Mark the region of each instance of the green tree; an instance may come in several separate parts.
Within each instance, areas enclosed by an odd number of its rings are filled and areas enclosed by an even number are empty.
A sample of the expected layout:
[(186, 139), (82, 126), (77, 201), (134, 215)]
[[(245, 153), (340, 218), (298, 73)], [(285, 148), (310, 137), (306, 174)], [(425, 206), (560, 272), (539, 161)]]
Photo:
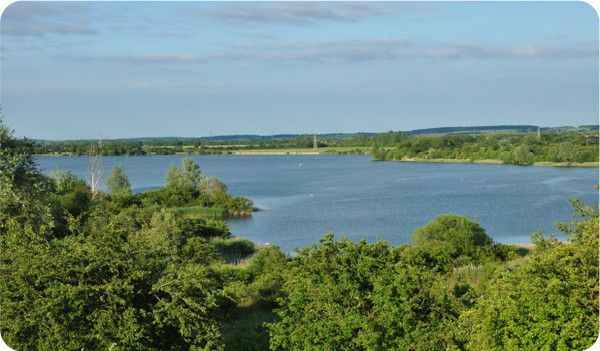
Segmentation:
[(376, 160), (381, 161), (386, 160), (387, 152), (383, 147), (384, 146), (377, 144), (379, 143), (373, 143), (370, 152), (370, 153), (375, 161)]
[(432, 147), (430, 148), (429, 148), (426, 155), (425, 156), (426, 159), (433, 159), (440, 158), (440, 156), (439, 152), (436, 148)]
[(92, 199), (93, 195), (91, 190), (84, 180), (80, 179), (70, 170), (60, 170), (52, 173), (56, 180), (56, 192), (50, 194), (49, 198), (51, 205), (51, 212), (54, 218), (54, 225), (53, 232), (55, 237), (62, 237), (70, 233), (69, 226), (76, 220), (80, 221), (85, 219), (92, 204)]
[(188, 239), (183, 241), (171, 213), (164, 210), (154, 213), (148, 224), (141, 229), (129, 212), (107, 217), (105, 213), (94, 212), (75, 234), (53, 241), (42, 240), (27, 226), (10, 226), (5, 241), (7, 251), (3, 253), (0, 273), (3, 278), (0, 295), (2, 335), (6, 343), (17, 350), (53, 350), (110, 349), (114, 347), (123, 350), (223, 350), (216, 318), (221, 287), (208, 266), (209, 261), (191, 252), (210, 254), (205, 244)]
[(52, 220), (46, 195), (53, 189), (53, 182), (39, 171), (32, 156), (33, 149), (32, 142), (24, 138), (19, 140), (13, 136), (13, 132), (3, 122), (3, 117), (0, 113), (0, 233), (9, 220), (15, 220), (32, 225), (36, 231), (48, 233), (52, 226)]
[(109, 176), (106, 180), (106, 184), (109, 189), (110, 193), (116, 195), (131, 195), (131, 189), (129, 180), (125, 173), (124, 165), (120, 164), (119, 167), (115, 166), (112, 168)]
[(560, 143), (557, 148), (557, 157), (560, 161), (565, 162), (572, 162), (577, 154), (577, 150), (573, 145), (573, 144), (567, 141)]
[(209, 196), (214, 196), (219, 193), (223, 193), (226, 194), (228, 193), (227, 186), (221, 181), (215, 177), (211, 175), (208, 179), (206, 187), (206, 194)]
[(531, 257), (517, 264), (511, 269), (500, 267), (476, 301), (475, 307), (460, 316), (460, 331), (457, 336), (464, 341), (466, 349), (497, 350), (534, 350), (583, 350), (591, 346), (598, 338), (598, 264), (598, 205), (589, 208), (576, 199), (573, 203), (577, 220), (569, 224), (559, 224), (557, 228), (569, 236), (569, 244), (563, 243), (553, 237), (546, 240), (541, 232), (532, 234), (532, 241), (538, 246)]
[(466, 217), (453, 214), (438, 215), (435, 220), (429, 223), (424, 227), (415, 230), (411, 240), (417, 246), (412, 250), (403, 253), (408, 261), (418, 265), (423, 265), (436, 272), (447, 272), (456, 267), (474, 263), (482, 263), (488, 261), (502, 260), (506, 256), (501, 248), (496, 248), (493, 241), (479, 224), (470, 220)]
[(514, 163), (514, 154), (508, 151), (502, 151), (501, 153), (500, 151), (499, 157), (502, 162), (506, 164), (509, 164)]
[(444, 340), (443, 333), (450, 321), (456, 318), (451, 302), (431, 271), (423, 267), (407, 264), (383, 240), (370, 245), (365, 239), (355, 244), (346, 238), (336, 242), (331, 234), (319, 241), (319, 246), (312, 245), (302, 250), (293, 258), (284, 274), (284, 281), (281, 291), (283, 297), (277, 300), (281, 307), (276, 310), (282, 321), (269, 326), (271, 334), (271, 350), (405, 350), (409, 349), (444, 350), (450, 341)]
[(535, 156), (530, 152), (529, 147), (525, 144), (521, 144), (515, 148), (513, 153), (514, 157), (514, 161), (519, 164), (532, 164), (535, 160)]
[(489, 246), (493, 245), (493, 240), (486, 234), (484, 229), (476, 222), (471, 221), (466, 217), (453, 214), (438, 215), (435, 220), (429, 223), (424, 227), (415, 230), (412, 238), (412, 242), (417, 245), (423, 245), (431, 243), (446, 243), (457, 250), (464, 253), (471, 251), (474, 247)]
[(182, 158), (182, 168), (177, 167), (173, 164), (171, 164), (170, 169), (166, 174), (165, 179), (169, 186), (182, 188), (191, 190), (198, 193), (204, 193), (208, 181), (200, 170), (199, 164), (191, 158)]
[(574, 162), (581, 162), (579, 163), (586, 162), (598, 162), (598, 159), (599, 155), (593, 151), (591, 150), (585, 150), (583, 151), (578, 153), (574, 159)]
[(251, 259), (246, 270), (250, 273), (251, 278), (248, 287), (250, 294), (254, 300), (262, 301), (274, 307), (278, 306), (277, 299), (282, 297), (281, 290), (283, 283), (283, 275), (287, 267), (287, 259), (278, 246), (266, 246), (261, 248)]

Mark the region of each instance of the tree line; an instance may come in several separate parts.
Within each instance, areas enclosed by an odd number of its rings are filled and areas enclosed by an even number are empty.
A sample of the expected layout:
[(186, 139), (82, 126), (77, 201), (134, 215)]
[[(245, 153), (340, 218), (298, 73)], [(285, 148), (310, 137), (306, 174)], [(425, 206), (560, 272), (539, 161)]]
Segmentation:
[[(580, 163), (599, 162), (598, 133), (584, 132), (545, 132), (538, 135), (534, 133), (507, 133), (424, 135), (409, 135), (403, 132), (390, 132), (373, 135), (361, 134), (346, 136), (335, 136), (321, 137), (317, 138), (317, 146), (322, 153), (370, 153), (377, 160), (458, 160), (474, 162), (485, 160), (491, 160), (506, 164), (533, 164), (537, 162), (558, 163)], [(98, 148), (99, 154), (105, 156), (165, 155), (180, 154), (200, 155), (213, 154), (224, 154), (243, 150), (312, 148), (314, 144), (313, 136), (304, 134), (292, 137), (265, 139), (231, 139), (227, 140), (185, 139), (111, 140), (103, 141)], [(88, 156), (90, 148), (98, 141), (84, 140), (80, 141), (33, 141), (33, 153), (37, 155), (65, 155)], [(357, 149), (340, 151), (335, 147), (354, 147)]]
[[(313, 135), (297, 135), (299, 136), (265, 139), (221, 139), (207, 140), (203, 138), (195, 139), (176, 139), (120, 140), (103, 140), (99, 146), (99, 153), (103, 156), (123, 156), (156, 155), (188, 154), (192, 155), (219, 154), (237, 150), (249, 150), (271, 148), (312, 148), (314, 144)], [(99, 144), (97, 140), (51, 141), (32, 140), (33, 151), (34, 155), (55, 155), (88, 156), (91, 146)], [(328, 144), (322, 140), (317, 143), (319, 147), (324, 147)], [(333, 142), (338, 138), (331, 138), (329, 142)]]
[(484, 160), (494, 160), (507, 164), (533, 164), (537, 162), (560, 162), (575, 163), (598, 162), (598, 135), (588, 135), (580, 133), (543, 133), (538, 136), (536, 134), (510, 133), (475, 135), (411, 136), (402, 133), (390, 135), (385, 139), (376, 140), (371, 149), (371, 154), (375, 160), (406, 160), (410, 159), (433, 160), (439, 159), (479, 161)]
[(587, 348), (598, 338), (598, 205), (590, 206), (573, 199), (574, 222), (560, 224), (556, 228), (568, 236), (568, 243), (542, 233), (532, 233), (533, 250), (495, 243), (477, 222), (456, 214), (442, 214), (423, 227), (415, 229), (410, 243), (391, 248), (383, 239), (373, 243), (352, 241), (329, 234), (318, 242), (289, 255), (274, 245), (258, 247), (240, 238), (233, 239), (225, 222), (196, 215), (194, 211), (213, 208), (250, 209), (250, 200), (230, 196), (224, 183), (201, 173), (198, 163), (185, 158), (180, 166), (172, 165), (165, 175), (166, 185), (156, 190), (133, 194), (123, 166), (113, 168), (106, 180), (108, 191), (93, 195), (87, 182), (64, 170), (51, 177), (41, 174), (34, 162), (32, 141), (15, 138), (0, 119), (0, 308), (0, 329), (5, 343), (18, 350), (459, 350), (545, 349), (574, 350)]

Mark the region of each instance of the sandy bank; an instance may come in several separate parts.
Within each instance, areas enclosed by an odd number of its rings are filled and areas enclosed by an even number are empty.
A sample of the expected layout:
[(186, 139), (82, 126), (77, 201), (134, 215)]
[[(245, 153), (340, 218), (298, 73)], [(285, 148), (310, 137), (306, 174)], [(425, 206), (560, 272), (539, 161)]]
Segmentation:
[[(412, 162), (435, 163), (464, 163), (487, 164), (505, 164), (500, 160), (490, 159), (476, 160), (472, 161), (468, 159), (430, 159), (416, 158), (403, 158), (399, 160), (395, 160), (393, 161), (406, 162)], [(558, 163), (554, 162), (535, 162), (532, 166), (569, 167), (583, 167), (598, 168), (600, 164), (597, 162), (573, 163), (569, 162), (562, 162)]]
[(231, 153), (229, 154), (236, 155), (319, 155), (319, 151), (231, 151)]

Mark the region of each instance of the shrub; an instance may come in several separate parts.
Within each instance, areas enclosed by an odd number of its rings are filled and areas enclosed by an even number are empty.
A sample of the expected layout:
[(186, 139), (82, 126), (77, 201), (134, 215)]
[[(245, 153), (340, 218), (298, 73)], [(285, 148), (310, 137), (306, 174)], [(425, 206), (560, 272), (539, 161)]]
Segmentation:
[(545, 239), (542, 233), (533, 233), (532, 240), (538, 246), (528, 260), (516, 264), (511, 270), (501, 269), (494, 275), (473, 309), (461, 315), (459, 321), (461, 325), (457, 337), (464, 340), (465, 349), (516, 350), (583, 350), (591, 346), (598, 338), (598, 204), (594, 208), (582, 205), (580, 201), (573, 201), (575, 212), (579, 219), (572, 224), (559, 224), (558, 228), (570, 237), (569, 244), (565, 244), (552, 237)]
[(244, 238), (234, 237), (225, 239), (223, 238), (213, 238), (210, 242), (215, 248), (222, 258), (229, 262), (236, 263), (248, 257), (256, 252), (256, 248), (253, 242)]
[(438, 215), (435, 220), (429, 223), (424, 227), (415, 230), (412, 238), (412, 242), (417, 245), (423, 245), (432, 241), (438, 241), (447, 243), (456, 248), (460, 248), (463, 252), (467, 252), (477, 246), (489, 246), (493, 244), (493, 240), (486, 234), (484, 229), (476, 222), (471, 221), (466, 217), (453, 214)]

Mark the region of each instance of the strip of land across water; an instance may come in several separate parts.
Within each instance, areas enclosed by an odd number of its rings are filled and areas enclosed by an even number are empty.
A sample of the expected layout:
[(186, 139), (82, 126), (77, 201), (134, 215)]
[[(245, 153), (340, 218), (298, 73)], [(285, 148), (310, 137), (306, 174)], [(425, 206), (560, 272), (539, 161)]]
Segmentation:
[[(415, 162), (438, 163), (464, 163), (487, 164), (506, 164), (502, 161), (493, 159), (474, 160), (466, 159), (433, 159), (411, 158), (407, 158), (399, 160), (394, 160), (400, 162)], [(324, 155), (328, 154), (327, 152), (311, 151), (287, 151), (265, 150), (256, 150), (252, 151), (236, 151), (229, 153), (233, 155)], [(585, 162), (581, 163), (565, 162), (536, 162), (531, 165), (536, 166), (569, 167), (600, 167), (600, 162)], [(367, 151), (363, 154), (369, 154)]]
[[(334, 149), (330, 149), (314, 151), (298, 150), (281, 150), (267, 149), (265, 150), (253, 150), (231, 151), (225, 151), (218, 154), (229, 155), (329, 155), (346, 155), (350, 154), (369, 155), (369, 151), (365, 149), (358, 152), (351, 152)], [(483, 159), (479, 160), (461, 159), (449, 159), (440, 158), (432, 159), (418, 158), (414, 157), (412, 158), (404, 158), (397, 160), (392, 160), (399, 162), (412, 162), (435, 163), (463, 163), (486, 164), (505, 164), (503, 161), (495, 159)], [(541, 162), (535, 162), (530, 165), (537, 166), (564, 167), (583, 167), (596, 168), (600, 167), (600, 162), (584, 162), (580, 163), (574, 162), (551, 162), (543, 161)], [(72, 156), (63, 154), (38, 154), (37, 156), (49, 157), (52, 156)], [(177, 152), (176, 155), (190, 155), (190, 153), (182, 152)]]
[[(395, 160), (401, 162), (419, 162), (442, 163), (464, 163), (487, 164), (505, 164), (503, 161), (494, 159), (473, 160), (467, 159), (427, 159), (414, 158), (408, 159)], [(600, 162), (585, 162), (581, 163), (565, 162), (535, 162), (531, 165), (536, 166), (542, 166), (565, 167), (600, 167)]]
[(254, 151), (234, 151), (229, 154), (238, 155), (317, 155), (322, 154), (318, 151), (285, 151), (265, 150), (258, 150)]
[(557, 128), (517, 128), (518, 126), (467, 128), (445, 128), (408, 132), (392, 132), (376, 134), (335, 134), (283, 136), (236, 136), (208, 138), (160, 138), (105, 140), (101, 142), (92, 140), (54, 141), (34, 140), (33, 153), (37, 156), (55, 155), (60, 156), (87, 156), (94, 147), (102, 156), (169, 155), (370, 155), (377, 161), (504, 164), (564, 167), (599, 167), (599, 126), (595, 125)]
[[(335, 149), (330, 149), (325, 151), (303, 151), (289, 150), (285, 151), (275, 150), (264, 150), (242, 151), (231, 151), (226, 154), (239, 155), (315, 155), (338, 154), (345, 154), (336, 152)], [(495, 159), (472, 160), (468, 159), (446, 159), (442, 158), (432, 159), (416, 158), (405, 158), (398, 160), (393, 160), (400, 162), (413, 162), (436, 163), (464, 163), (487, 164), (505, 164), (503, 161)], [(536, 166), (569, 167), (600, 167), (600, 162), (584, 162), (580, 163), (570, 162), (535, 162), (531, 165)], [(360, 154), (368, 155), (369, 151), (364, 149)]]

